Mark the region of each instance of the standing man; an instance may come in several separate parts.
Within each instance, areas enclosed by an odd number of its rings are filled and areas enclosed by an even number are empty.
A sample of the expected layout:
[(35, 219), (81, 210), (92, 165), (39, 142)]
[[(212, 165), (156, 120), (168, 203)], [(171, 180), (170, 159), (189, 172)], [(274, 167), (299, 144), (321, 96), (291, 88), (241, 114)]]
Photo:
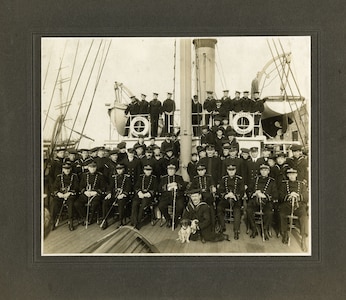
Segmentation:
[(232, 111), (236, 113), (240, 112), (242, 110), (241, 108), (241, 104), (240, 93), (241, 92), (237, 91), (235, 93), (235, 98), (232, 99), (231, 111)]
[(280, 209), (281, 227), (281, 231), (283, 235), (282, 242), (287, 245), (289, 239), (288, 232), (288, 227), (287, 216), (292, 213), (298, 217), (300, 225), (301, 241), (301, 247), (304, 252), (307, 251), (306, 242), (306, 238), (308, 234), (308, 216), (307, 211), (308, 199), (308, 195), (307, 188), (304, 182), (297, 180), (298, 171), (292, 168), (287, 171), (288, 180), (283, 180), (279, 192), (279, 198), (281, 201)]
[(202, 119), (202, 105), (198, 100), (198, 96), (196, 95), (194, 95), (192, 101), (192, 122), (193, 134), (194, 136), (198, 136), (200, 133), (199, 127)]
[(265, 101), (260, 99), (259, 96), (259, 92), (257, 91), (255, 92), (254, 93), (254, 99), (252, 103), (252, 106), (250, 111), (251, 113), (255, 113), (254, 120), (255, 127), (254, 132), (255, 135), (258, 135), (259, 133), (260, 124), (261, 120), (261, 114), (263, 113), (264, 109), (264, 103)]
[(241, 110), (244, 112), (250, 112), (252, 107), (252, 102), (253, 102), (249, 97), (249, 91), (244, 91), (243, 94), (243, 96), (240, 101), (241, 101)]
[(223, 97), (221, 99), (221, 109), (222, 115), (227, 117), (228, 119), (229, 117), (229, 113), (232, 109), (233, 111), (232, 102), (229, 96), (229, 90), (224, 90), (223, 93)]
[(141, 99), (138, 104), (139, 108), (138, 109), (138, 114), (142, 114), (140, 115), (147, 114), (145, 115), (149, 114), (149, 104), (147, 100), (146, 102), (146, 95), (142, 93), (141, 95)]
[(125, 135), (128, 135), (129, 131), (129, 127), (131, 122), (132, 117), (140, 113), (140, 106), (139, 101), (135, 96), (131, 96), (131, 102), (130, 102), (125, 110), (125, 115), (128, 116), (125, 129)]
[(216, 109), (216, 101), (213, 96), (213, 91), (207, 91), (207, 97), (203, 105), (203, 109), (206, 110), (205, 115), (205, 125), (208, 125), (209, 127), (210, 118), (212, 114)]
[(293, 157), (287, 160), (288, 165), (294, 169), (297, 170), (297, 180), (302, 181), (306, 184), (308, 184), (308, 161), (303, 154), (302, 150), (302, 146), (294, 144), (295, 145), (292, 145), (291, 149), (293, 156)]
[(153, 93), (153, 101), (152, 99), (149, 103), (149, 113), (151, 125), (151, 134), (153, 137), (157, 137), (158, 133), (158, 124), (159, 118), (162, 112), (162, 105), (160, 101), (158, 99), (158, 93)]
[(167, 98), (168, 99), (164, 100), (162, 107), (162, 112), (163, 112), (165, 117), (164, 120), (164, 132), (167, 133), (165, 132), (173, 133), (174, 127), (174, 112), (176, 108), (175, 103), (173, 99), (171, 99), (172, 95), (172, 93), (168, 92), (167, 94)]

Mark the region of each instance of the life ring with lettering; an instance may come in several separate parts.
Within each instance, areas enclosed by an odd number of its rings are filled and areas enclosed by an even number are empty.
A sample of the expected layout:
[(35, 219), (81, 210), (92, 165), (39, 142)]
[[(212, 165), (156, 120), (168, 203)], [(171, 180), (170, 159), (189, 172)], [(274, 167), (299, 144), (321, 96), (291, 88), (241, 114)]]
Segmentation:
[(250, 132), (254, 129), (254, 119), (252, 115), (250, 113), (240, 112), (241, 113), (237, 113), (233, 118), (233, 122), (232, 124), (235, 131), (240, 134), (246, 134)]
[(147, 118), (140, 116), (136, 116), (131, 120), (130, 127), (130, 132), (134, 137), (138, 137), (138, 135), (142, 135), (144, 136), (148, 134), (150, 125), (149, 126), (149, 122)]

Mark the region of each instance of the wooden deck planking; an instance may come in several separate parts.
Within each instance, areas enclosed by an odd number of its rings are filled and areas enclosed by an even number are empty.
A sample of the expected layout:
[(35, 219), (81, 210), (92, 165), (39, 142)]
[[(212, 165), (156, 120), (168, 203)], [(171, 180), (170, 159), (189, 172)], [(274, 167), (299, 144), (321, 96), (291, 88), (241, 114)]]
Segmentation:
[[(216, 254), (220, 253), (231, 254), (252, 253), (259, 254), (280, 253), (289, 255), (293, 253), (297, 254), (302, 253), (299, 244), (299, 238), (297, 234), (293, 234), (291, 240), (291, 246), (283, 245), (280, 238), (273, 237), (268, 241), (263, 242), (259, 235), (255, 239), (251, 239), (250, 236), (245, 234), (245, 226), (242, 222), (239, 240), (233, 240), (233, 228), (231, 224), (226, 224), (227, 231), (226, 232), (230, 237), (230, 241), (225, 241), (213, 243), (208, 241), (204, 244), (200, 241), (191, 241), (183, 244), (177, 240), (179, 228), (174, 231), (164, 226), (160, 228), (159, 222), (154, 226), (148, 224), (141, 228), (140, 233), (158, 248), (161, 254), (166, 254), (183, 253), (187, 254), (202, 253), (212, 253)], [(117, 223), (111, 225), (105, 230), (101, 230), (97, 224), (90, 225), (87, 229), (80, 225), (72, 232), (69, 231), (67, 225), (62, 225), (48, 235), (44, 242), (44, 254), (77, 254), (94, 242), (99, 240), (115, 230)], [(123, 251), (129, 246), (125, 240), (121, 246)], [(140, 251), (138, 248), (135, 252)]]

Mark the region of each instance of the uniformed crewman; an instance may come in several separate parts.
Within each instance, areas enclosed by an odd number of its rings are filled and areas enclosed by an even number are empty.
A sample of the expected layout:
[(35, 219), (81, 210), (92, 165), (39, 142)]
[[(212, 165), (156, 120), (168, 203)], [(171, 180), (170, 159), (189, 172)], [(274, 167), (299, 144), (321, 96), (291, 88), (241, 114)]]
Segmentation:
[(193, 179), (197, 174), (198, 158), (198, 154), (197, 152), (193, 152), (191, 155), (191, 160), (188, 164), (187, 168), (187, 172), (189, 176), (190, 180), (191, 183)]
[(269, 227), (272, 223), (273, 207), (273, 201), (278, 201), (278, 193), (275, 181), (276, 180), (268, 176), (270, 171), (270, 167), (263, 163), (260, 167), (260, 175), (256, 177), (254, 181), (250, 185), (248, 189), (248, 198), (250, 199), (247, 206), (247, 214), (250, 225), (252, 231), (251, 238), (256, 238), (257, 232), (254, 217), (254, 212), (259, 211), (262, 207), (263, 217), (263, 222), (264, 232), (261, 233), (264, 234), (264, 237), (267, 241), (269, 238)]
[(153, 93), (153, 98), (149, 103), (149, 112), (151, 127), (151, 136), (157, 137), (158, 135), (158, 124), (159, 118), (162, 113), (162, 105), (160, 101), (158, 99), (158, 93)]
[(203, 109), (206, 110), (205, 115), (205, 125), (210, 125), (210, 118), (213, 112), (216, 108), (216, 101), (213, 96), (213, 91), (207, 91), (207, 97), (203, 104)]
[(191, 184), (191, 188), (194, 189), (198, 189), (201, 191), (203, 199), (209, 205), (212, 207), (216, 206), (215, 205), (215, 200), (213, 196), (216, 192), (216, 186), (214, 181), (211, 175), (206, 173), (206, 166), (201, 164), (200, 163), (197, 167), (197, 174), (193, 179)]
[(250, 150), (250, 157), (247, 162), (247, 169), (246, 173), (245, 184), (248, 186), (254, 182), (256, 177), (259, 173), (259, 171), (261, 163), (258, 156), (258, 147), (251, 147)]
[(232, 102), (229, 96), (229, 90), (223, 90), (223, 97), (221, 99), (221, 107), (222, 115), (223, 115), (228, 117), (231, 110), (233, 110), (232, 103)]
[(254, 92), (254, 97), (250, 111), (252, 113), (256, 113), (256, 115), (254, 117), (254, 122), (255, 126), (254, 130), (254, 134), (257, 135), (259, 134), (259, 127), (261, 119), (261, 114), (263, 113), (264, 109), (264, 104), (265, 100), (261, 99), (260, 99), (258, 90)]
[(235, 98), (232, 99), (232, 111), (236, 113), (240, 112), (242, 110), (241, 103), (240, 93), (241, 92), (237, 91), (235, 93)]
[(199, 127), (202, 119), (202, 104), (199, 102), (198, 97), (197, 95), (194, 95), (192, 101), (192, 122), (193, 134), (194, 136), (198, 136), (200, 133)]
[(79, 170), (81, 171), (77, 174), (80, 180), (81, 177), (81, 174), (84, 173), (88, 172), (88, 165), (91, 161), (92, 159), (89, 155), (89, 150), (84, 148), (79, 150), (80, 154), (80, 158), (76, 161), (78, 171)]
[(201, 165), (202, 165), (206, 166), (207, 174), (209, 174), (212, 176), (215, 183), (217, 185), (222, 176), (221, 171), (222, 167), (222, 163), (220, 158), (216, 156), (215, 155), (215, 146), (211, 144), (206, 146), (206, 150), (207, 156), (203, 158), (200, 158), (199, 163)]
[(218, 191), (221, 199), (217, 207), (217, 214), (220, 224), (222, 232), (226, 231), (224, 218), (225, 216), (225, 209), (232, 207), (234, 219), (234, 239), (238, 240), (239, 239), (242, 199), (245, 191), (244, 182), (241, 176), (237, 175), (236, 174), (237, 169), (236, 165), (227, 165), (227, 175), (223, 176), (220, 182), (220, 186)]
[(303, 156), (302, 147), (303, 146), (294, 144), (295, 145), (292, 145), (291, 149), (293, 156), (292, 158), (288, 159), (287, 160), (288, 165), (292, 168), (296, 170), (297, 170), (298, 175), (297, 176), (297, 180), (302, 181), (306, 184), (308, 184), (308, 161), (304, 155)]
[(279, 198), (281, 202), (280, 207), (281, 231), (283, 235), (282, 242), (286, 244), (288, 243), (289, 236), (288, 235), (288, 223), (287, 216), (292, 213), (298, 217), (300, 225), (301, 241), (301, 247), (303, 251), (307, 251), (306, 240), (308, 233), (308, 215), (307, 210), (308, 200), (308, 195), (307, 188), (304, 182), (297, 180), (298, 172), (292, 168), (287, 171), (288, 180), (283, 180), (279, 192)]
[(252, 105), (252, 101), (249, 97), (249, 91), (245, 91), (243, 92), (243, 96), (240, 100), (241, 106), (241, 110), (244, 112), (250, 112), (251, 110)]
[(201, 193), (198, 189), (192, 189), (188, 191), (190, 199), (187, 206), (184, 211), (182, 219), (194, 220), (198, 220), (198, 231), (194, 234), (190, 236), (191, 240), (196, 240), (201, 239), (202, 243), (209, 241), (213, 242), (222, 241), (228, 239), (227, 235), (220, 233), (216, 233), (213, 229), (211, 217), (211, 208), (207, 203), (203, 201)]
[(105, 191), (106, 185), (103, 174), (97, 171), (97, 165), (93, 160), (88, 166), (89, 172), (83, 174), (80, 183), (80, 195), (76, 201), (74, 202), (74, 206), (78, 213), (80, 218), (84, 218), (86, 214), (86, 205), (90, 205), (90, 219), (88, 215), (89, 224), (92, 224), (94, 215), (99, 210), (101, 202), (101, 198), (102, 198)]
[(149, 103), (150, 102), (146, 101), (146, 95), (142, 93), (141, 96), (141, 98), (138, 104), (139, 106), (138, 114), (144, 115), (148, 115), (149, 113)]
[(128, 153), (127, 157), (121, 162), (125, 165), (126, 173), (131, 176), (130, 177), (132, 185), (133, 187), (138, 180), (142, 171), (142, 165), (141, 160), (136, 157), (135, 156), (135, 151), (132, 147), (128, 149)]
[(111, 179), (107, 189), (106, 195), (103, 201), (102, 209), (103, 211), (103, 219), (105, 220), (105, 224), (103, 228), (104, 230), (108, 226), (107, 224), (106, 215), (109, 210), (111, 205), (118, 204), (118, 208), (120, 224), (119, 226), (124, 226), (125, 211), (125, 207), (128, 203), (130, 194), (132, 190), (132, 185), (130, 176), (127, 174), (125, 174), (125, 168), (124, 164), (117, 164), (115, 170), (116, 168), (116, 174), (111, 175)]
[(162, 111), (164, 114), (164, 132), (166, 133), (168, 132), (173, 133), (174, 125), (174, 118), (175, 106), (175, 102), (172, 98), (171, 100), (172, 94), (173, 93), (168, 92), (167, 95), (167, 99), (163, 101), (162, 107)]
[(150, 205), (154, 199), (158, 191), (158, 181), (155, 175), (152, 174), (153, 169), (151, 165), (148, 164), (144, 166), (144, 174), (141, 175), (134, 188), (135, 192), (135, 195), (133, 199), (132, 206), (131, 219), (131, 223), (138, 231), (141, 227), (141, 222), (143, 217), (144, 209)]
[(175, 216), (174, 220), (175, 228), (178, 224), (178, 221), (182, 214), (184, 209), (184, 193), (186, 186), (186, 184), (183, 179), (180, 175), (176, 175), (176, 169), (177, 169), (175, 164), (169, 164), (167, 167), (167, 175), (162, 176), (160, 180), (160, 186), (159, 190), (161, 194), (159, 202), (158, 207), (161, 213), (164, 216), (167, 223), (167, 227), (171, 227), (172, 223), (172, 219), (168, 212), (168, 206), (173, 205), (173, 201), (175, 201)]
[(129, 133), (129, 128), (132, 117), (138, 115), (140, 112), (140, 108), (139, 101), (135, 96), (131, 96), (131, 101), (126, 108), (124, 113), (128, 118), (126, 124), (125, 135), (127, 136)]
[(51, 207), (51, 214), (53, 222), (52, 230), (54, 229), (56, 220), (58, 216), (58, 213), (65, 201), (67, 206), (68, 214), (68, 226), (70, 231), (74, 231), (73, 220), (73, 206), (77, 196), (79, 189), (78, 179), (77, 174), (71, 172), (72, 168), (71, 163), (67, 162), (62, 165), (62, 173), (57, 176), (54, 184), (54, 188), (53, 192), (54, 196)]

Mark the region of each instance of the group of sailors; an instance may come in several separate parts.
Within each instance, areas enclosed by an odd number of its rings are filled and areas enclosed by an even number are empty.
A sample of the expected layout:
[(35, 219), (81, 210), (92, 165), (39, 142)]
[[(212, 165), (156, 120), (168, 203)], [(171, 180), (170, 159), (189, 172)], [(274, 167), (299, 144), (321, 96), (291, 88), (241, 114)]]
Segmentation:
[[(232, 208), (234, 219), (233, 231), (235, 240), (239, 239), (242, 212), (246, 213), (244, 218), (250, 238), (255, 238), (257, 234), (255, 212), (261, 211), (263, 215), (263, 236), (268, 241), (273, 227), (278, 237), (282, 234), (282, 243), (288, 243), (288, 234), (287, 215), (293, 213), (299, 217), (302, 240), (302, 249), (306, 250), (305, 239), (308, 233), (308, 194), (307, 190), (308, 178), (308, 162), (300, 145), (293, 144), (290, 150), (293, 156), (289, 157), (283, 152), (265, 145), (261, 150), (256, 147), (239, 149), (236, 138), (225, 139), (218, 145), (217, 141), (211, 142), (207, 126), (202, 134), (200, 145), (192, 154), (191, 160), (186, 167), (179, 163), (180, 144), (176, 136), (168, 133), (159, 147), (152, 136), (147, 146), (144, 136), (140, 136), (133, 148), (126, 148), (126, 142), (120, 142), (114, 150), (108, 150), (103, 147), (88, 149), (71, 150), (63, 148), (57, 150), (56, 157), (52, 163), (47, 177), (46, 186), (52, 198), (49, 204), (52, 217), (55, 222), (63, 203), (68, 206), (68, 228), (74, 230), (73, 218), (76, 214), (78, 219), (92, 223), (97, 214), (102, 216), (104, 228), (108, 225), (109, 212), (114, 205), (118, 206), (120, 226), (124, 224), (125, 217), (130, 216), (132, 225), (139, 230), (143, 225), (143, 219), (146, 208), (155, 202), (168, 227), (176, 227), (182, 218), (199, 218), (200, 233), (202, 240), (217, 241), (225, 230), (225, 209)], [(179, 168), (186, 168), (190, 180), (184, 181), (179, 172)], [(173, 219), (169, 211), (169, 205), (174, 207)]]
[[(202, 105), (199, 100), (197, 95), (194, 95), (192, 101), (192, 124), (194, 136), (200, 136), (200, 126), (213, 124), (217, 120), (223, 123), (228, 122), (230, 112), (236, 113), (241, 112), (258, 113), (255, 122), (257, 125), (260, 120), (260, 115), (264, 110), (264, 103), (266, 99), (260, 99), (258, 91), (254, 92), (253, 99), (249, 98), (249, 91), (243, 91), (243, 98), (238, 90), (235, 93), (235, 97), (231, 98), (229, 95), (229, 90), (223, 90), (223, 96), (219, 99), (214, 98), (214, 91), (207, 91), (207, 97)], [(158, 100), (158, 93), (153, 93), (153, 98), (149, 103), (146, 99), (146, 95), (142, 93), (140, 100), (133, 96), (131, 96), (131, 101), (128, 105), (124, 113), (129, 116), (146, 115), (149, 117), (151, 126), (151, 136), (156, 137), (158, 136), (159, 121), (163, 114), (164, 115), (163, 126), (164, 124), (163, 135), (166, 133), (174, 133), (174, 113), (176, 109), (175, 101), (172, 98), (172, 93), (168, 92), (167, 95), (167, 99), (161, 104), (160, 100)], [(127, 123), (127, 129), (130, 124), (130, 117)], [(203, 124), (202, 125), (203, 115), (205, 116)], [(129, 129), (124, 135), (128, 135)]]

